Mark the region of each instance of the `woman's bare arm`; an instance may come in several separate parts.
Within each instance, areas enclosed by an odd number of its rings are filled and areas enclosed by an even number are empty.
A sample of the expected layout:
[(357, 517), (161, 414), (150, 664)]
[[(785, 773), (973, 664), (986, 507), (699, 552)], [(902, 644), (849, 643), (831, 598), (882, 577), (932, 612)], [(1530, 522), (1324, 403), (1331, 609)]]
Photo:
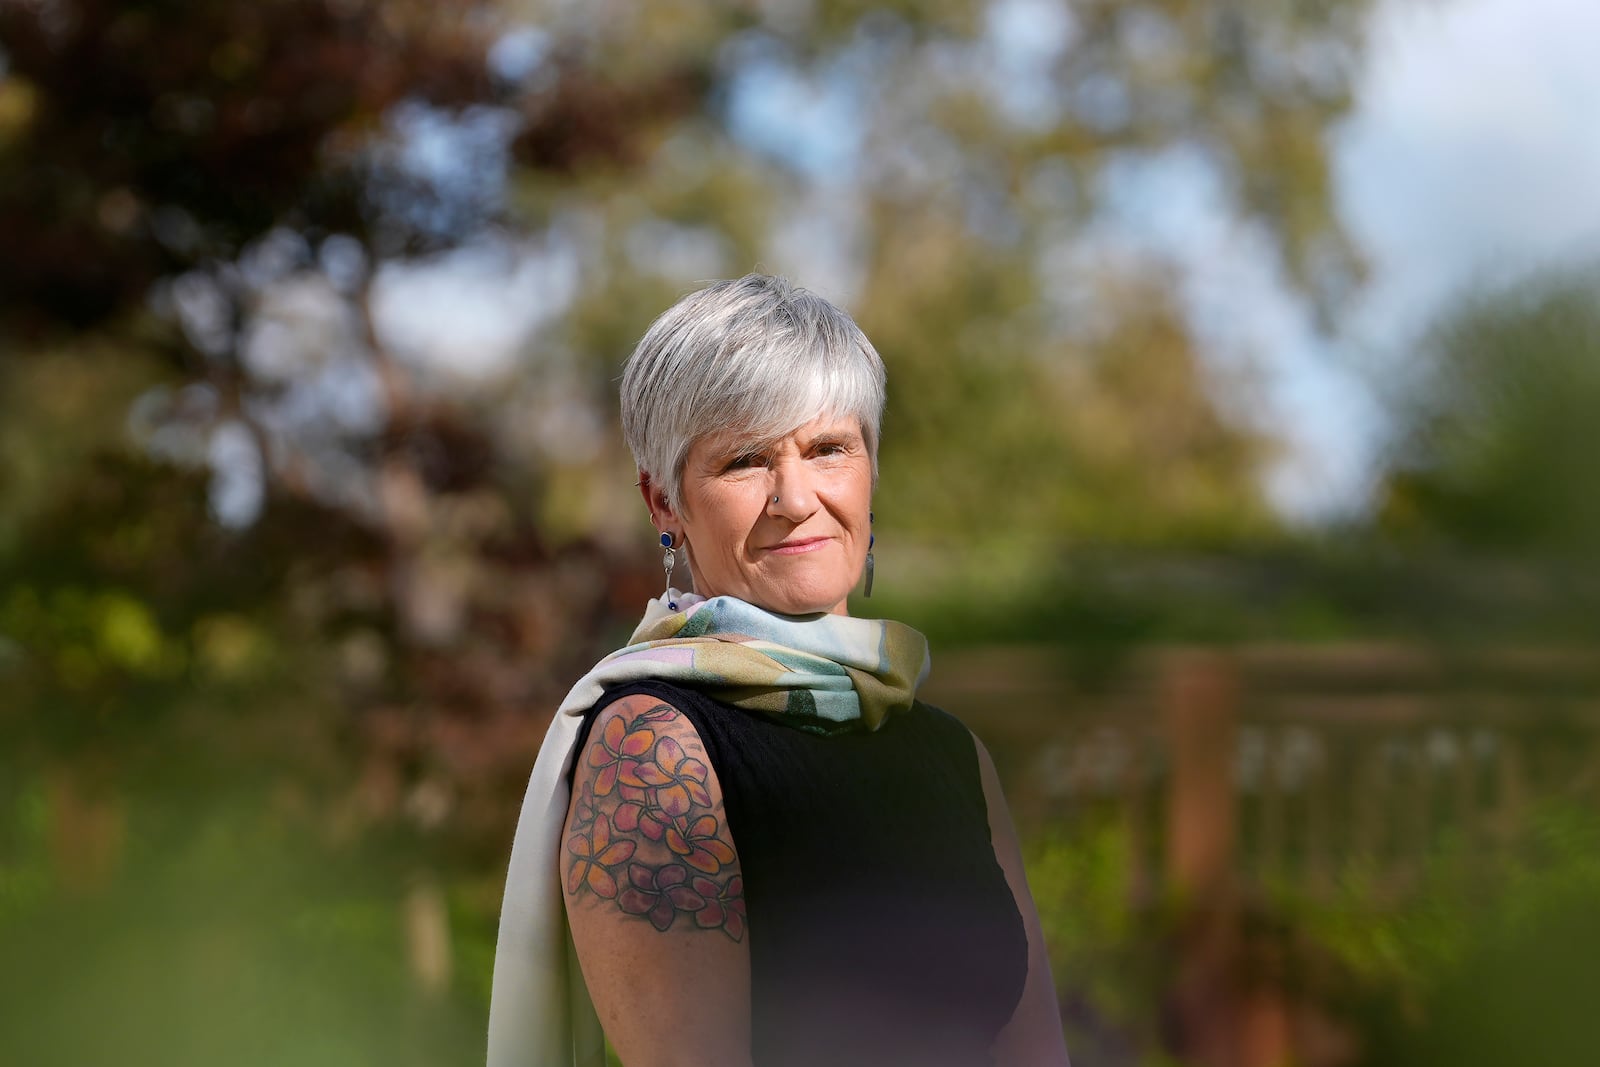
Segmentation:
[(672, 706), (643, 694), (616, 700), (598, 715), (584, 749), (579, 753), (560, 859), (568, 917), (583, 974), (609, 1041), (626, 1067), (747, 1067), (751, 1064), (749, 955), (740, 867), (725, 817), (720, 787), (693, 724)]
[(974, 737), (988, 812), (992, 844), (1023, 919), (1027, 936), (1029, 961), (1026, 982), (1014, 1015), (995, 1041), (995, 1063), (1001, 1067), (1050, 1067), (1069, 1064), (1060, 1018), (1058, 1002), (1037, 910), (1027, 885), (1020, 848), (994, 764), (985, 747)]

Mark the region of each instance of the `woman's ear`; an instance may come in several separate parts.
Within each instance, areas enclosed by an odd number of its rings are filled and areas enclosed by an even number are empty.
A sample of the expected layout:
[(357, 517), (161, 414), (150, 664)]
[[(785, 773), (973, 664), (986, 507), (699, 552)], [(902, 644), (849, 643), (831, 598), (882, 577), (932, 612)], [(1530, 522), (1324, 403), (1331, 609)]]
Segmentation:
[(648, 473), (641, 470), (639, 476), (638, 487), (649, 511), (652, 522), (659, 531), (672, 533), (676, 536), (681, 535), (681, 523), (673, 510), (668, 503), (665, 493), (653, 483)]

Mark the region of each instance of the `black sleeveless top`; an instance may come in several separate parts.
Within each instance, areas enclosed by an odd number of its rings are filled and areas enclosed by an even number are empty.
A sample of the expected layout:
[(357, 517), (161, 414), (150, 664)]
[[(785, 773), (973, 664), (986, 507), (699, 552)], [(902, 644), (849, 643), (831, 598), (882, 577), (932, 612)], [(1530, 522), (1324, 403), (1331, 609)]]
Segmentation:
[(974, 741), (964, 726), (944, 712), (919, 702), (875, 731), (820, 737), (720, 703), (698, 692), (662, 682), (640, 682), (614, 688), (585, 716), (579, 751), (598, 712), (618, 698), (642, 692), (670, 704), (688, 717), (699, 733), (723, 792), (726, 818), (744, 878), (752, 984), (752, 1050), (757, 1067), (781, 1065), (972, 1065), (992, 1063), (990, 1047), (1018, 1003), (1027, 973), (1028, 945), (1020, 914), (993, 851)]

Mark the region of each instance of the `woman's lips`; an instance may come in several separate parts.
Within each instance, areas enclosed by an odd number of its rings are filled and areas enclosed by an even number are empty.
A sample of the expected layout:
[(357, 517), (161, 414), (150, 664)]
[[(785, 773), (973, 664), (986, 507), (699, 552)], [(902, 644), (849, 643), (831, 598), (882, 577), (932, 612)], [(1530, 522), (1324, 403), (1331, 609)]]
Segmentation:
[(801, 540), (788, 541), (770, 547), (768, 551), (775, 554), (788, 555), (797, 555), (817, 550), (826, 546), (831, 539), (826, 537), (818, 537)]

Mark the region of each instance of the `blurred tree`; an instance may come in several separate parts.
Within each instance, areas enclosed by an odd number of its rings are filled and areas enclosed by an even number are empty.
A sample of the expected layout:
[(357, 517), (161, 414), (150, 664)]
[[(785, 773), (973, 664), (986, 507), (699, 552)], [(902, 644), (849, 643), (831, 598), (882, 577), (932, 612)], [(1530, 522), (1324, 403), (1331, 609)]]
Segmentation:
[(1224, 417), (1217, 396), (1232, 391), (1235, 406), (1254, 394), (1245, 375), (1204, 368), (1180, 312), (1159, 283), (1105, 272), (1083, 282), (1096, 315), (1064, 337), (1039, 325), (1045, 296), (1030, 273), (1011, 259), (968, 244), (931, 219), (910, 239), (884, 246), (889, 262), (873, 275), (885, 291), (867, 290), (862, 323), (890, 358), (893, 404), (884, 450), (879, 512), (919, 539), (949, 550), (957, 541), (1048, 558), (1060, 538), (1135, 546), (1232, 543), (1276, 527), (1254, 480), (1274, 446), (1264, 432)]
[(1469, 296), (1435, 325), (1421, 346), (1422, 367), (1411, 390), (1398, 405), (1399, 438), (1380, 510), (1380, 522), (1391, 531), (1470, 548), (1593, 557), (1600, 552), (1600, 501), (1588, 491), (1591, 459), (1600, 451), (1600, 426), (1592, 415), (1600, 401), (1600, 271), (1543, 274)]
[[(5, 521), (12, 638), (41, 689), (6, 709), (27, 724), (115, 656), (113, 647), (73, 645), (66, 628), (116, 628), (92, 606), (124, 602), (155, 647), (176, 644), (163, 669), (194, 681), (185, 666), (215, 610), (286, 640), (358, 639), (372, 680), (357, 705), (452, 703), (469, 716), (495, 706), (521, 732), (530, 676), (573, 642), (586, 650), (595, 628), (552, 626), (561, 612), (610, 603), (595, 548), (577, 545), (559, 560), (499, 487), (498, 444), (466, 406), (421, 389), (387, 351), (371, 325), (370, 288), (383, 257), (419, 254), (472, 238), (504, 215), (499, 199), (452, 172), (440, 178), (413, 157), (436, 112), (469, 129), (485, 115), (503, 114), (504, 148), (524, 169), (557, 175), (629, 163), (657, 120), (692, 107), (701, 77), (686, 65), (655, 66), (628, 82), (586, 67), (581, 48), (555, 48), (537, 85), (496, 79), (483, 59), (500, 26), (490, 7), (288, 1), (260, 6), (84, 3), (1, 5), (0, 216), (11, 253), (0, 268), (0, 327), (27, 362), (6, 368), (11, 400)], [(444, 651), (460, 642), (504, 663), (454, 661)], [(164, 484), (158, 472), (170, 463), (211, 477)], [(83, 602), (82, 621), (51, 619), (55, 605)], [(115, 701), (133, 681), (115, 673), (102, 701)], [(216, 601), (172, 599), (195, 584)], [(180, 486), (198, 486), (202, 500), (182, 501)], [(519, 767), (531, 740), (504, 758)], [(326, 535), (309, 545), (304, 532), (308, 523)]]
[[(38, 1063), (98, 1062), (113, 1045), (126, 1063), (238, 1060), (249, 1062), (442, 1062), (441, 1035), (479, 1032), (486, 968), (470, 967), (462, 1008), (433, 1035), (380, 1023), (361, 1035), (338, 1009), (291, 1037), (254, 1041), (252, 1020), (303, 1009), (289, 943), (340, 959), (325, 995), (353, 1010), (384, 966), (384, 1017), (406, 991), (401, 941), (450, 945), (449, 918), (433, 870), (447, 863), (469, 872), (465, 958), (491, 939), (507, 833), (537, 740), (562, 683), (612, 641), (608, 621), (646, 596), (628, 567), (588, 540), (552, 543), (537, 526), (538, 493), (519, 500), (492, 429), (466, 401), (429, 391), (389, 355), (370, 318), (372, 286), (384, 261), (430, 254), (491, 230), (506, 214), (494, 185), (473, 184), (473, 168), (517, 165), (557, 177), (628, 164), (658, 119), (695, 105), (699, 75), (658, 66), (632, 82), (586, 67), (581, 48), (553, 49), (536, 84), (498, 82), (483, 58), (503, 26), (486, 5), (342, 4), (32, 4), (0, 3), (0, 217), (10, 253), (0, 271), (0, 729), (0, 935), (12, 947), (4, 974), (3, 1060)], [(254, 994), (229, 1001), (216, 987), (216, 972), (258, 975)], [(437, 952), (409, 968), (423, 993), (441, 982)], [(149, 1032), (160, 1017), (187, 1034), (187, 1055)], [(445, 136), (451, 171), (430, 171), (429, 136)], [(61, 1020), (93, 1015), (99, 1028), (62, 1028)], [(151, 951), (162, 927), (170, 952)]]
[(382, 252), (418, 251), (455, 243), (492, 220), (494, 204), (435, 185), (385, 147), (394, 108), (504, 108), (515, 122), (514, 156), (531, 169), (568, 173), (592, 161), (630, 161), (653, 118), (673, 115), (693, 103), (696, 72), (656, 69), (630, 84), (586, 68), (572, 55), (556, 54), (535, 91), (494, 79), (483, 58), (501, 21), (489, 3), (437, 6), (404, 0), (339, 3), (287, 0), (258, 5), (84, 0), (49, 6), (10, 0), (0, 6), (0, 44), (6, 60), (0, 112), (0, 221), (16, 254), (0, 270), (0, 309), (12, 327), (93, 326), (140, 305), (157, 278), (237, 256), (252, 240), (285, 226), (313, 240), (345, 233)]
[[(1347, 110), (1361, 51), (1366, 3), (1238, 11), (1237, 5), (954, 0), (931, 4), (773, 3), (718, 43), (712, 111), (675, 126), (644, 170), (571, 190), (540, 183), (527, 202), (580, 219), (598, 268), (557, 331), (574, 351), (600, 358), (605, 380), (652, 313), (698, 280), (759, 266), (782, 270), (854, 308), (890, 364), (891, 390), (880, 516), (888, 543), (918, 559), (1099, 540), (1168, 545), (1261, 536), (1275, 527), (1258, 486), (1274, 448), (1256, 419), (1261, 397), (1246, 366), (1263, 352), (1212, 353), (1194, 328), (1172, 252), (1118, 236), (1174, 188), (1210, 189), (1205, 205), (1245, 232), (1260, 232), (1325, 325), (1362, 276), (1360, 257), (1342, 232), (1332, 197), (1324, 134)], [(641, 37), (621, 20), (597, 30), (595, 47), (619, 69), (641, 60)]]
[[(508, 9), (296, 0), (244, 13), (222, 6), (4, 4), (0, 210), (21, 249), (4, 281), (0, 320), (32, 333), (55, 324), (144, 323), (141, 341), (209, 392), (148, 397), (146, 419), (228, 431), (222, 453), (255, 458), (268, 493), (286, 488), (378, 513), (378, 464), (343, 438), (463, 437), (431, 416), (374, 318), (372, 284), (387, 264), (485, 236), (499, 224), (550, 235), (579, 273), (542, 340), (540, 392), (603, 413), (616, 358), (647, 317), (688, 281), (761, 263), (794, 268), (833, 296), (857, 297), (895, 366), (906, 367), (908, 424), (961, 406), (966, 424), (1003, 428), (1056, 419), (1004, 460), (1019, 476), (994, 478), (1005, 432), (967, 460), (947, 449), (905, 448), (885, 488), (909, 503), (930, 479), (977, 487), (955, 497), (965, 522), (890, 508), (906, 534), (971, 536), (974, 516), (1010, 508), (1033, 537), (1158, 537), (1260, 524), (1259, 467), (1270, 451), (1240, 418), (1251, 404), (1197, 365), (1199, 346), (1167, 282), (1109, 301), (1104, 257), (1070, 255), (1073, 245), (1095, 247), (1095, 221), (1119, 204), (1129, 170), (1191, 166), (1219, 181), (1217, 208), (1272, 236), (1290, 276), (1320, 309), (1334, 306), (1360, 272), (1332, 208), (1322, 132), (1344, 112), (1360, 48), (1364, 3), (1240, 13), (1230, 4), (1062, 4), (1038, 0), (896, 5), (774, 3), (759, 10), (661, 3), (619, 17), (532, 2), (511, 9), (533, 25), (515, 28)], [(613, 443), (532, 470), (510, 461), (550, 520), (581, 531), (615, 497), (580, 488), (585, 476), (622, 465)], [(358, 360), (321, 359), (325, 376), (379, 390), (376, 414), (330, 433), (285, 426), (285, 409), (304, 409), (307, 353), (332, 350)], [(1084, 333), (1160, 342), (1186, 393), (1112, 402), (1084, 376), (1102, 372), (1144, 389), (1123, 356), (1085, 359)], [(1172, 426), (1211, 426), (1218, 448), (1194, 442), (1206, 472), (1123, 476), (1152, 460), (1135, 445), (1117, 474), (1091, 475), (1112, 441), (1167, 441), (1154, 452), (1173, 454)], [(486, 391), (494, 441), (470, 447), (485, 457), (546, 442), (504, 415), (503, 392)], [(1078, 501), (1023, 510), (1004, 495), (1046, 481)], [(950, 291), (949, 265), (987, 276)], [(247, 490), (234, 488), (234, 515), (253, 513)], [(1101, 507), (1084, 507), (1109, 484), (1121, 491)]]

